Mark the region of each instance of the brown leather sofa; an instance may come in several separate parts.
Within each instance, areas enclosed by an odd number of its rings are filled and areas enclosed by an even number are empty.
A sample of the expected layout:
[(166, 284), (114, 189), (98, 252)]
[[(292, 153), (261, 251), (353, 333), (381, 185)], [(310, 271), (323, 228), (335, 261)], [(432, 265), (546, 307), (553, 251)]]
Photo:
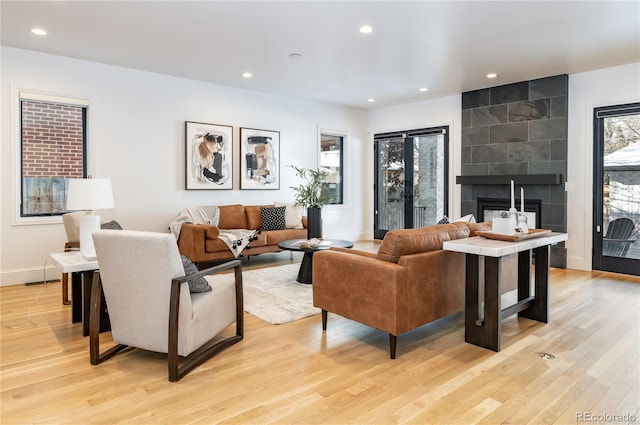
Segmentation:
[(465, 302), (465, 254), (442, 250), (442, 242), (473, 236), (476, 230), (491, 230), (491, 223), (454, 222), (446, 224), (413, 229), (393, 230), (387, 233), (376, 254), (362, 251), (336, 248), (315, 253), (313, 263), (313, 301), (315, 306), (322, 309), (322, 324), (325, 331), (327, 324), (327, 312), (331, 312), (380, 330), (389, 334), (390, 356), (395, 359), (397, 336), (428, 323), (463, 310)]
[[(195, 263), (200, 263), (234, 258), (233, 254), (227, 245), (218, 237), (220, 229), (242, 229), (255, 230), (260, 229), (262, 224), (261, 215), (261, 208), (275, 206), (271, 205), (246, 206), (239, 204), (219, 206), (220, 215), (218, 226), (186, 223), (182, 225), (178, 242), (179, 253), (188, 257)], [(270, 252), (279, 252), (278, 243), (285, 240), (307, 238), (306, 217), (302, 217), (303, 228), (290, 228), (278, 230), (261, 231), (257, 236), (243, 252), (243, 257)]]

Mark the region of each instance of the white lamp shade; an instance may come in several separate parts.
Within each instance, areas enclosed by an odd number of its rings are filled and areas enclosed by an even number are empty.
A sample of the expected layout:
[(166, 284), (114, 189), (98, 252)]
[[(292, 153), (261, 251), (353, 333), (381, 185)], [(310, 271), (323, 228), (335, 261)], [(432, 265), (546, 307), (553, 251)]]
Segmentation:
[(111, 180), (104, 178), (98, 179), (69, 179), (67, 198), (67, 210), (88, 210), (109, 209), (114, 207), (112, 191)]

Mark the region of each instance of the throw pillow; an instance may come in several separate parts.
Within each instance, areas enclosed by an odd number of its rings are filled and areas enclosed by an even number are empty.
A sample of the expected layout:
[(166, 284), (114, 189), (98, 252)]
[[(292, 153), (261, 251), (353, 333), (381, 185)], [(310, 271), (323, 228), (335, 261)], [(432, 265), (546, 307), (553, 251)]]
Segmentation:
[[(204, 277), (196, 277), (188, 280), (189, 289), (191, 293), (197, 293), (213, 291), (211, 287)], [(197, 267), (188, 256), (181, 255), (181, 259), (186, 276), (190, 276), (198, 272)]]
[(261, 207), (261, 230), (267, 231), (270, 230), (282, 230), (286, 228), (285, 213), (286, 207), (282, 206), (283, 207)]
[(121, 226), (117, 221), (113, 220), (112, 221), (106, 222), (101, 224), (101, 229), (119, 230), (123, 230)]
[(444, 216), (442, 219), (437, 222), (437, 224), (448, 224), (449, 222), (449, 220), (447, 216)]
[(465, 222), (476, 223), (476, 220), (474, 215), (472, 214), (468, 214), (456, 220), (453, 221), (456, 222)]
[(292, 203), (287, 203), (275, 202), (274, 205), (276, 207), (280, 207), (285, 206), (285, 222), (286, 228), (292, 228), (299, 229), (303, 228), (302, 219), (302, 206), (296, 206)]

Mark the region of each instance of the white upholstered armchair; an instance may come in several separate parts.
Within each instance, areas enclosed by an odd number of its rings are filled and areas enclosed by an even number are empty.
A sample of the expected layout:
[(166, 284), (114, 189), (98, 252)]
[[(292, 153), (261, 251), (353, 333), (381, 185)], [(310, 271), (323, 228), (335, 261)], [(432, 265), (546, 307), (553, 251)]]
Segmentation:
[[(63, 214), (62, 218), (67, 239), (65, 243), (64, 250), (65, 252), (80, 248), (79, 223), (80, 217), (86, 213), (81, 211)], [(62, 301), (64, 305), (70, 305), (71, 301), (69, 297), (69, 273), (63, 273), (61, 281), (62, 285)]]
[[(187, 276), (174, 237), (170, 234), (121, 230), (100, 230), (93, 235), (100, 271), (94, 275), (91, 298), (90, 329), (90, 360), (95, 366), (128, 346), (136, 347), (151, 351), (168, 353), (169, 381), (178, 381), (191, 370), (218, 352), (243, 339), (242, 269), (240, 260), (231, 261)], [(118, 344), (101, 354), (99, 347), (99, 315), (101, 300), (102, 290), (108, 307), (113, 339)], [(235, 268), (235, 281), (224, 284), (207, 280), (206, 275)], [(205, 277), (212, 288), (210, 292), (190, 293), (188, 280)], [(236, 333), (212, 345), (211, 340), (235, 321)]]

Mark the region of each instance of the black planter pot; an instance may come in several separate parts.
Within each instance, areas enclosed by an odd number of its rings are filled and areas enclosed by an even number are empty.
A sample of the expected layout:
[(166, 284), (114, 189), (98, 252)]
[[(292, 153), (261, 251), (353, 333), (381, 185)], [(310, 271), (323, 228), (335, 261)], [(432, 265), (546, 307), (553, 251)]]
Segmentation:
[(315, 238), (322, 238), (322, 230), (321, 207), (307, 207), (307, 213), (308, 239)]

